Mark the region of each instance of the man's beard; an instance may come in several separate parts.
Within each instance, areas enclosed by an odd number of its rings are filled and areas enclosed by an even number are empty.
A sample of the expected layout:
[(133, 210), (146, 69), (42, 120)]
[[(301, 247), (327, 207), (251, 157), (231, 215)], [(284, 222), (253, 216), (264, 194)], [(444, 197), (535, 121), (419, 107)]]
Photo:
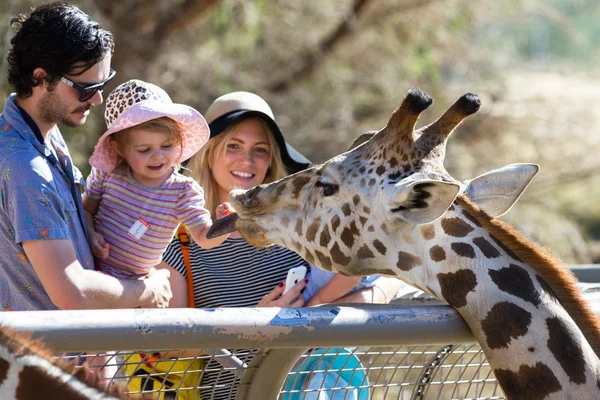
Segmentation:
[(40, 112), (40, 117), (43, 122), (53, 124), (55, 123), (63, 126), (72, 127), (77, 127), (83, 124), (84, 120), (76, 121), (70, 118), (74, 113), (91, 109), (95, 105), (87, 103), (76, 109), (71, 112), (69, 112), (68, 108), (55, 93), (54, 91), (48, 91), (40, 100), (38, 104)]

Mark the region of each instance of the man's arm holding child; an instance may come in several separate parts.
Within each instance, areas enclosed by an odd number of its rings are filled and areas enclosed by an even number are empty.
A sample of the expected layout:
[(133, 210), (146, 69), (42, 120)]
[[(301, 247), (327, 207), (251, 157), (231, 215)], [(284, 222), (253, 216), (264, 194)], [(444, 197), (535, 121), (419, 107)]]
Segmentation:
[(169, 270), (151, 271), (146, 279), (138, 280), (118, 279), (96, 271), (84, 269), (77, 259), (72, 241), (67, 239), (28, 240), (22, 244), (26, 254), (53, 303), (61, 309), (92, 309), (115, 308), (154, 307), (164, 308), (168, 306), (172, 294), (168, 279), (169, 275)]

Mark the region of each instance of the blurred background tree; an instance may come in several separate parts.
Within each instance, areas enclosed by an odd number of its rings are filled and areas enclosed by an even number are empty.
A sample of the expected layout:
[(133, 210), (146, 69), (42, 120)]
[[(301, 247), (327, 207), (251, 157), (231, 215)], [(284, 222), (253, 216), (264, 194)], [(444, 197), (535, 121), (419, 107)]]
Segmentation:
[[(466, 91), (478, 93), (484, 102), (481, 110), (462, 125), (450, 141), (446, 162), (449, 172), (461, 180), (471, 178), (490, 169), (517, 162), (534, 162), (541, 165), (541, 172), (515, 208), (504, 217), (532, 238), (553, 249), (564, 261), (574, 263), (600, 262), (600, 158), (596, 156), (600, 147), (600, 136), (595, 132), (600, 124), (600, 24), (600, 3), (594, 0), (520, 0), (476, 2), (464, 0), (339, 0), (334, 2), (277, 0), (72, 0), (76, 4), (114, 34), (117, 46), (112, 66), (119, 72), (109, 90), (132, 77), (147, 80), (164, 88), (175, 101), (191, 105), (203, 112), (215, 97), (233, 90), (256, 91), (272, 105), (278, 121), (292, 144), (315, 162), (321, 162), (341, 152), (363, 131), (381, 128), (410, 87), (417, 86), (427, 91), (436, 101), (422, 118), (421, 124), (429, 123)], [(87, 159), (104, 128), (101, 106), (82, 129), (63, 129), (77, 165), (87, 174)], [(0, 94), (3, 98), (11, 91), (6, 82), (6, 50), (14, 32), (9, 25), (10, 18), (20, 12), (26, 13), (40, 1), (20, 0), (0, 0), (0, 48), (4, 49), (0, 66)]]

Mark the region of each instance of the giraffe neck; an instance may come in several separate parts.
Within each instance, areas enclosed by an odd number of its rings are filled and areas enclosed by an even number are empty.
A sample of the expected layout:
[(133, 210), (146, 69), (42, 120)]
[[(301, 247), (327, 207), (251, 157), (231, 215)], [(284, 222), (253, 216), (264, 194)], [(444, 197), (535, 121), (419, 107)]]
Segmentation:
[[(422, 269), (414, 261), (410, 269), (402, 274), (418, 286), (445, 300), (461, 314), (484, 349), (487, 358), (508, 398), (589, 398), (591, 392), (600, 397), (600, 386), (598, 379), (600, 363), (592, 346), (597, 346), (599, 335), (595, 316), (586, 315), (587, 304), (578, 296), (573, 278), (556, 264), (552, 264), (541, 251), (529, 242), (525, 241), (500, 223), (484, 216), (466, 200), (461, 198), (443, 217), (433, 223), (415, 228), (411, 236), (420, 238), (411, 244), (406, 243), (406, 236), (397, 240), (398, 247), (422, 262)], [(568, 311), (578, 308), (585, 311), (573, 318)], [(527, 387), (526, 382), (538, 382), (535, 388)], [(567, 291), (556, 289), (563, 286), (570, 287)]]
[(103, 399), (118, 399), (122, 398), (110, 394), (78, 377), (67, 370), (51, 361), (49, 353), (43, 350), (37, 342), (32, 342), (22, 335), (14, 332), (7, 333), (7, 329), (3, 326), (0, 330), (0, 399), (32, 400), (50, 397), (68, 400)]

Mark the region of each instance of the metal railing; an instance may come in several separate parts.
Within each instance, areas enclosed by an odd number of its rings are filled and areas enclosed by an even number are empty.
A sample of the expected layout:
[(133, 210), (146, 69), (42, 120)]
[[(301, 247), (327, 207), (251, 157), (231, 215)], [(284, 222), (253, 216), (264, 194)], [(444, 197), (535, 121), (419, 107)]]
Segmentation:
[[(86, 359), (91, 370), (100, 375), (107, 385), (122, 384), (131, 393), (154, 393), (158, 399), (273, 399), (290, 400), (327, 398), (332, 399), (504, 399), (503, 394), (481, 350), (464, 321), (455, 310), (415, 291), (408, 291), (399, 302), (389, 305), (327, 305), (311, 308), (282, 308), (158, 309), (18, 312), (0, 314), (0, 323), (17, 330), (30, 332), (63, 358)], [(582, 283), (584, 295), (596, 313), (600, 315), (600, 284)], [(596, 283), (600, 270), (594, 265), (574, 273)], [(203, 349), (182, 354), (174, 352), (187, 349)], [(326, 392), (329, 397), (318, 397)]]
[[(457, 312), (448, 306), (346, 305), (326, 305), (321, 307), (292, 309), (258, 308), (203, 309), (51, 311), (3, 313), (2, 323), (17, 330), (33, 332), (33, 338), (41, 338), (52, 351), (70, 354), (84, 351), (93, 370), (112, 366), (108, 384), (127, 383), (133, 374), (140, 382), (128, 385), (130, 391), (142, 390), (162, 394), (187, 393), (187, 398), (210, 399), (217, 390), (228, 392), (232, 398), (256, 399), (286, 399), (317, 398), (316, 394), (323, 391), (336, 392), (336, 398), (361, 399), (438, 399), (470, 397), (503, 398), (480, 350), (467, 326)], [(203, 352), (197, 356), (178, 358), (185, 367), (172, 369), (173, 359), (152, 360), (152, 353), (173, 349), (254, 349), (248, 358), (248, 351), (226, 354), (213, 351)], [(224, 384), (203, 385), (203, 380), (208, 364), (223, 377)], [(186, 388), (181, 378), (169, 381), (176, 372), (181, 376), (195, 373), (196, 385)], [(232, 356), (244, 363), (238, 367), (231, 363)], [(157, 367), (161, 362), (168, 363), (171, 370)], [(193, 360), (201, 360), (202, 367), (193, 366)], [(142, 374), (130, 373), (141, 368), (145, 370)], [(228, 357), (229, 363), (217, 362)], [(139, 351), (146, 357), (145, 363)]]

